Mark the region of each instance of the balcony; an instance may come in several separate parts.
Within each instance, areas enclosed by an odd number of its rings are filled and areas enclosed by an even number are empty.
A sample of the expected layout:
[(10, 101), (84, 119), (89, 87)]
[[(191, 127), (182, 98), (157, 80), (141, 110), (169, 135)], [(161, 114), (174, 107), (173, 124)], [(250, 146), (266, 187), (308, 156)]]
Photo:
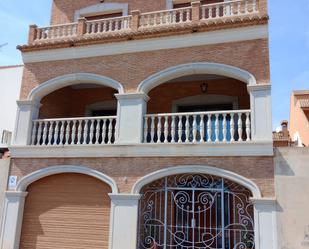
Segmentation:
[(98, 39), (104, 38), (105, 39), (118, 37), (122, 38), (132, 39), (133, 36), (138, 35), (152, 34), (154, 32), (176, 32), (184, 29), (195, 30), (200, 27), (207, 27), (219, 23), (235, 23), (242, 21), (241, 17), (251, 20), (251, 18), (259, 13), (258, 0), (239, 0), (235, 1), (228, 1), (205, 5), (201, 5), (200, 2), (192, 2), (191, 7), (180, 8), (153, 12), (145, 13), (141, 13), (138, 11), (132, 11), (131, 15), (119, 17), (88, 21), (84, 18), (79, 19), (78, 22), (39, 28), (35, 25), (30, 26), (29, 39), (29, 44), (34, 46), (39, 44), (54, 43), (68, 41), (76, 41)]

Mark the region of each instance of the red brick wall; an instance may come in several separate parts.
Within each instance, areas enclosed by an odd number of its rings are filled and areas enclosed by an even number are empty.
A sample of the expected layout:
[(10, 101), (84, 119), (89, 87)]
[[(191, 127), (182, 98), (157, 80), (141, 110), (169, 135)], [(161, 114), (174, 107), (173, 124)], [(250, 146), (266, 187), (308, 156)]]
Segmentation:
[(155, 73), (170, 67), (185, 63), (200, 62), (215, 62), (234, 66), (248, 71), (254, 75), (259, 83), (268, 83), (270, 78), (269, 69), (268, 39), (260, 39), (258, 40), (246, 41), (185, 48), (164, 50), (117, 55), (70, 60), (46, 62), (34, 63), (29, 63), (25, 65), (21, 95), (21, 99), (26, 99), (31, 90), (40, 84), (48, 80), (65, 74), (85, 72), (98, 74), (113, 78), (124, 85), (125, 91), (130, 92), (135, 92), (140, 82)]
[(81, 117), (85, 116), (85, 112), (88, 105), (104, 101), (117, 101), (114, 97), (115, 90), (111, 88), (105, 87), (94, 88), (84, 89), (74, 89), (70, 87), (65, 87), (54, 92), (44, 97), (41, 102), (42, 105), (40, 109), (39, 118), (58, 118), (77, 117)]
[(187, 97), (199, 95), (204, 95), (201, 91), (200, 86), (202, 83), (207, 82), (208, 88), (205, 98), (207, 98), (207, 94), (222, 95), (230, 96), (234, 96), (238, 97), (239, 109), (250, 109), (250, 99), (247, 91), (246, 84), (236, 80), (232, 79), (228, 79), (224, 80), (222, 79), (220, 80), (204, 81), (194, 82), (170, 83), (161, 85), (155, 88), (149, 92), (150, 99), (148, 103), (148, 113), (170, 113), (172, 110), (173, 101)]
[[(74, 16), (75, 11), (92, 5), (99, 4), (99, 0), (53, 0), (52, 8), (51, 23), (54, 24), (59, 24), (73, 22)], [(119, 3), (128, 3), (129, 8), (129, 12), (133, 10), (139, 10), (142, 12), (148, 12), (162, 10), (166, 10), (166, 0), (106, 0), (103, 2), (108, 3), (116, 2)], [(262, 15), (267, 14), (267, 0), (259, 0), (258, 2), (260, 12)], [(213, 0), (208, 2), (214, 2)]]
[(80, 165), (89, 167), (102, 172), (107, 175), (115, 179), (121, 193), (129, 193), (134, 183), (142, 177), (152, 172), (172, 166), (191, 165), (204, 165), (216, 167), (228, 170), (236, 173), (254, 181), (261, 189), (263, 196), (268, 197), (274, 197), (274, 172), (273, 157), (185, 157), (152, 157), (150, 158), (80, 158), (38, 159), (35, 158), (31, 159), (12, 159), (11, 170), (10, 175), (17, 175), (19, 178), (32, 172), (49, 166), (64, 165)]

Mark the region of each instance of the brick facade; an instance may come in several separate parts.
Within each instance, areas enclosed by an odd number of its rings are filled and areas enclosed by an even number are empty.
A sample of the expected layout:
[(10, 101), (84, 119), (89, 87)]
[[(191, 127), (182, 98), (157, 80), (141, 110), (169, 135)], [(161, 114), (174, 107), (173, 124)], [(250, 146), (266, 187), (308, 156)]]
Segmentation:
[[(85, 0), (71, 0), (67, 1), (59, 0), (53, 0), (52, 11), (51, 24), (59, 24), (73, 22), (74, 20), (74, 15), (75, 11), (89, 6), (99, 4), (99, 1), (95, 0), (83, 1)], [(166, 10), (166, 0), (155, 0), (157, 1), (149, 0), (107, 0), (103, 3), (128, 3), (129, 9), (129, 14), (133, 10), (138, 10), (142, 12), (149, 12), (162, 10)], [(267, 0), (258, 0), (259, 10), (262, 15), (267, 13)], [(211, 3), (214, 1), (206, 1), (206, 3)]]
[(261, 39), (259, 40), (245, 41), (187, 48), (163, 50), (156, 51), (98, 57), (70, 60), (46, 62), (34, 63), (27, 63), (24, 70), (23, 81), (21, 93), (21, 99), (26, 99), (31, 90), (40, 84), (55, 77), (67, 74), (85, 72), (92, 73), (109, 77), (118, 81), (124, 86), (126, 92), (136, 92), (139, 83), (155, 73), (173, 66), (187, 63), (198, 62), (215, 62), (234, 66), (246, 70), (254, 75), (258, 83), (269, 83), (270, 79), (269, 66), (269, 52), (267, 39)]
[(155, 171), (169, 167), (185, 165), (205, 165), (225, 169), (234, 172), (247, 178), (255, 182), (262, 191), (263, 196), (268, 197), (274, 197), (274, 176), (273, 157), (196, 157), (192, 158), (188, 157), (161, 157), (159, 158), (73, 158), (69, 159), (64, 158), (52, 159), (13, 159), (12, 162), (10, 174), (18, 176), (19, 178), (32, 172), (49, 166), (64, 165), (80, 165), (89, 167), (99, 171), (115, 179), (118, 185), (120, 193), (130, 193), (131, 190), (135, 182), (142, 177)]

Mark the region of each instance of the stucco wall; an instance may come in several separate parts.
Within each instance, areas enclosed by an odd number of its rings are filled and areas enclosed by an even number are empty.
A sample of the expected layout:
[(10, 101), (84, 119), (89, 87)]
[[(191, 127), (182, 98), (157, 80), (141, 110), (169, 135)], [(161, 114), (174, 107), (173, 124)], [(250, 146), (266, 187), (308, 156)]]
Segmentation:
[(2, 220), (3, 209), (4, 199), (4, 193), (6, 189), (7, 183), (8, 173), (9, 171), (10, 159), (0, 159), (0, 230), (1, 232)]
[(3, 130), (7, 130), (12, 132), (14, 129), (17, 108), (16, 101), (19, 97), (21, 84), (22, 80), (23, 66), (17, 66), (15, 67), (0, 67), (0, 93), (1, 91), (0, 104), (0, 146), (4, 146), (1, 142)]
[(276, 148), (275, 165), (275, 184), (278, 206), (277, 208), (278, 212), (277, 216), (278, 222), (278, 241), (280, 249), (296, 249), (309, 248), (309, 200), (308, 196), (309, 188), (309, 148), (291, 148), (288, 147), (284, 148)]

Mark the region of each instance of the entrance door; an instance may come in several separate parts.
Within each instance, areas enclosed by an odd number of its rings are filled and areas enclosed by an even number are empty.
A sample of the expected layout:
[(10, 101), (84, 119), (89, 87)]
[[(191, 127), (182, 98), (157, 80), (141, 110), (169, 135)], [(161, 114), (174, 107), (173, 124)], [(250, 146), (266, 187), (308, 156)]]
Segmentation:
[(186, 174), (166, 177), (150, 184), (142, 189), (142, 195), (139, 214), (140, 221), (139, 232), (139, 249), (237, 249), (243, 248), (248, 249), (254, 249), (254, 237), (253, 206), (250, 202), (251, 193), (246, 188), (222, 178), (200, 174)]

